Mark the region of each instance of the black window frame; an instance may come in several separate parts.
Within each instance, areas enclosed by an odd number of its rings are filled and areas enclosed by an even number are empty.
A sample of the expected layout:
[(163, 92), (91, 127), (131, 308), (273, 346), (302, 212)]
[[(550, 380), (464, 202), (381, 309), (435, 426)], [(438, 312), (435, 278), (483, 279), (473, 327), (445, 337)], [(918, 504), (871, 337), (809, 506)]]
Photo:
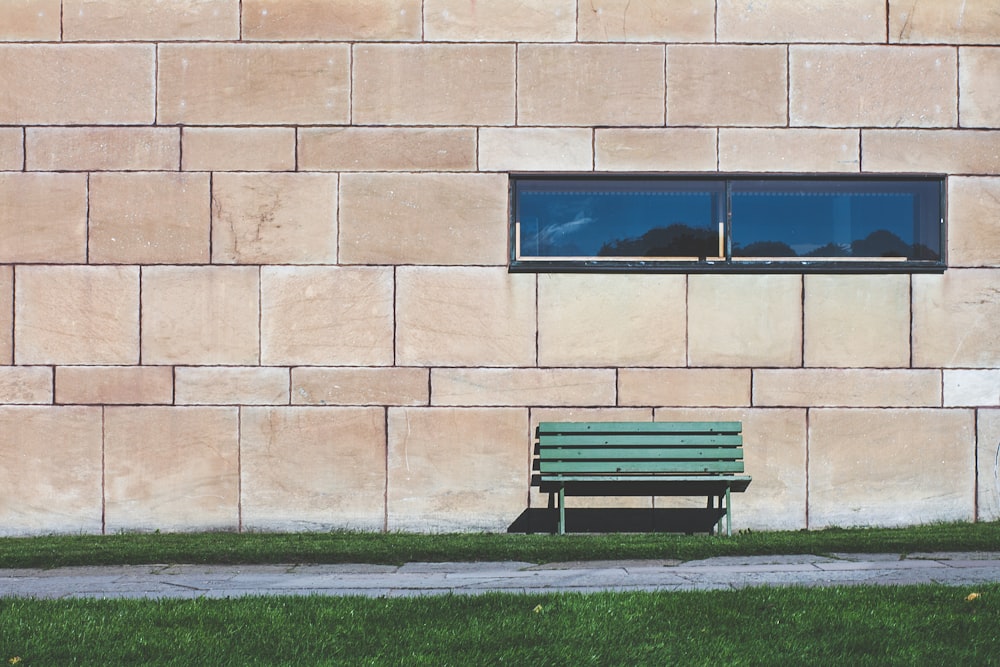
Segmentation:
[[(604, 172), (542, 173), (509, 173), (509, 271), (533, 273), (559, 272), (638, 273), (943, 273), (947, 267), (947, 176), (942, 174), (832, 174), (810, 173), (664, 173)], [(732, 196), (733, 184), (755, 181), (779, 184), (800, 181), (822, 183), (840, 182), (865, 184), (906, 183), (937, 184), (940, 209), (938, 232), (939, 259), (879, 258), (781, 257), (769, 258), (733, 257)], [(641, 258), (633, 257), (619, 259), (590, 257), (520, 257), (519, 200), (519, 185), (523, 183), (538, 184), (568, 181), (584, 184), (589, 181), (596, 183), (619, 182), (624, 185), (654, 181), (659, 184), (673, 182), (689, 185), (693, 183), (724, 188), (723, 218), (720, 222), (720, 248), (724, 249), (724, 257)]]

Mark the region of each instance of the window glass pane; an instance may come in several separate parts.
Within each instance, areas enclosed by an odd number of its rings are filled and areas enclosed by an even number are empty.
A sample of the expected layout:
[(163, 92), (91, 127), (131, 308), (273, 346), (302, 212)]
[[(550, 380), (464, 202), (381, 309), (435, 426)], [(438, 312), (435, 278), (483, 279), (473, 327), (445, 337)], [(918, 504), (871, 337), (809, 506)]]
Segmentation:
[(731, 201), (732, 254), (734, 258), (792, 258), (828, 260), (844, 259), (917, 260), (939, 260), (941, 256), (939, 181), (887, 181), (737, 180), (732, 182)]
[(722, 254), (720, 223), (724, 220), (721, 210), (725, 192), (724, 183), (656, 180), (626, 181), (590, 180), (517, 181), (515, 218), (519, 242), (518, 257), (613, 259), (636, 258), (719, 258)]

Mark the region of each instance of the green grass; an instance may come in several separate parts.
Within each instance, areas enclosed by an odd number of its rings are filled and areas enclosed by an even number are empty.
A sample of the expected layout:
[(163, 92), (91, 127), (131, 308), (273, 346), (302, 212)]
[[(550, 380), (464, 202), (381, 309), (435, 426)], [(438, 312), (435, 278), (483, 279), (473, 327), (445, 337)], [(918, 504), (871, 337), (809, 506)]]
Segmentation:
[(977, 665), (1000, 664), (1000, 584), (976, 588), (979, 598), (967, 600), (973, 590), (936, 586), (805, 589), (787, 588), (705, 592), (522, 596), (500, 594), (402, 599), (288, 597), (177, 601), (115, 600), (36, 601), (0, 598), (0, 660), (23, 665), (121, 664), (232, 665), (611, 665), (824, 664)]
[(1000, 551), (1000, 522), (940, 524), (892, 529), (831, 529), (818, 531), (744, 532), (730, 537), (659, 534), (583, 534), (571, 535), (354, 533), (350, 532), (275, 534), (252, 533), (126, 534), (103, 536), (56, 536), (25, 538), (0, 538), (0, 568), (162, 563), (225, 564), (298, 563), (371, 563), (394, 564), (422, 561), (524, 561), (536, 563), (581, 560), (630, 559), (674, 559), (687, 560), (717, 556), (851, 552), (870, 553), (908, 553), (930, 551)]

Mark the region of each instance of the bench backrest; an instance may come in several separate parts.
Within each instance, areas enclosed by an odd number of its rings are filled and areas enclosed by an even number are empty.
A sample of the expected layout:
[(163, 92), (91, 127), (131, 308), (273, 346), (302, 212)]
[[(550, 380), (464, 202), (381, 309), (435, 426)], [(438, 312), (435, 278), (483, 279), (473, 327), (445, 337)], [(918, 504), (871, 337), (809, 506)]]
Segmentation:
[(578, 475), (679, 474), (688, 475), (711, 474), (735, 474), (744, 472), (741, 427), (740, 422), (541, 422), (537, 428), (539, 470), (544, 475)]

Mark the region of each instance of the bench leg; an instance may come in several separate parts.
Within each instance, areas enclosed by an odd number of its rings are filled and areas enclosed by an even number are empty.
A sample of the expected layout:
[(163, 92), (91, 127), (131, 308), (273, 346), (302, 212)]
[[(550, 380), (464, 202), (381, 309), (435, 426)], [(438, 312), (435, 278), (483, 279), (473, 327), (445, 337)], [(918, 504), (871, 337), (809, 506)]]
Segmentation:
[(731, 490), (727, 485), (725, 495), (726, 517), (726, 535), (731, 536)]
[(562, 535), (565, 534), (565, 489), (561, 486), (559, 490), (559, 515), (558, 534)]

